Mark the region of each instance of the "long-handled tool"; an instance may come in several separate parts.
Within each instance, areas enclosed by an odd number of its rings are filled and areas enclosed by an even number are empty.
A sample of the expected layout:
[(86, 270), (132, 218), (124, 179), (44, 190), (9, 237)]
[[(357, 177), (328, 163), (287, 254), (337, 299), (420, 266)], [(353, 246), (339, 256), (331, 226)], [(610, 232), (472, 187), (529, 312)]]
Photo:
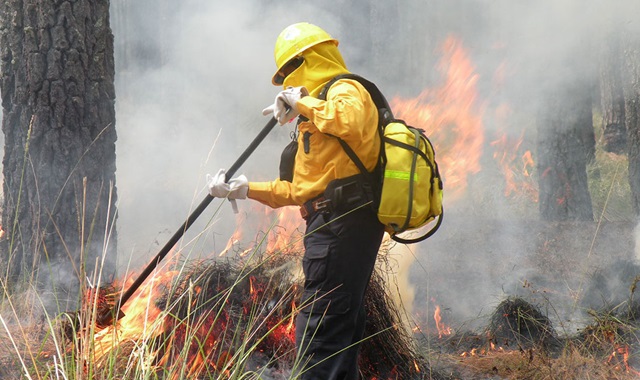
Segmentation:
[[(106, 327), (112, 324), (115, 317), (116, 321), (125, 315), (120, 311), (122, 307), (153, 271), (193, 223), (207, 207), (214, 198), (214, 197), (208, 194), (194, 210), (154, 258), (140, 274), (133, 284), (123, 293), (116, 304), (111, 308), (106, 310), (98, 311), (96, 318), (96, 326), (101, 327)], [(254, 139), (247, 148), (226, 172), (225, 181), (228, 181), (244, 163), (257, 147), (271, 131), (278, 121), (274, 118), (271, 119)]]

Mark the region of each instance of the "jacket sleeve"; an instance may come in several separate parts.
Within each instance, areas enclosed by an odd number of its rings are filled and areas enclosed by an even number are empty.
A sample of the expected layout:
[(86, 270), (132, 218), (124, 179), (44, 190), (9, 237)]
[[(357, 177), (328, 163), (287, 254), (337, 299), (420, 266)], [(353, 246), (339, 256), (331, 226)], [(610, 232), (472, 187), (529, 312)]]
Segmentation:
[(278, 179), (268, 182), (249, 182), (249, 188), (248, 197), (273, 208), (298, 204), (294, 200), (292, 194), (292, 184), (289, 182)]
[[(378, 152), (379, 140), (377, 130), (377, 109), (369, 94), (360, 83), (350, 80), (340, 80), (331, 87), (326, 101), (309, 96), (302, 98), (297, 105), (301, 114), (310, 120), (300, 125), (307, 129), (303, 132), (310, 132), (312, 141), (312, 154), (302, 157), (296, 156), (296, 166), (293, 183), (277, 179), (269, 182), (250, 182), (248, 197), (274, 208), (291, 205), (298, 205), (319, 194), (331, 180), (349, 175), (348, 169), (357, 174), (358, 170), (333, 137), (312, 136), (318, 131), (341, 138), (352, 146), (355, 152), (361, 156), (366, 167), (373, 168), (377, 160), (377, 155), (371, 155), (370, 152)], [(298, 155), (305, 150), (299, 148)]]
[(367, 125), (366, 121), (371, 111), (376, 108), (370, 96), (361, 84), (353, 80), (344, 79), (335, 83), (328, 92), (326, 101), (309, 96), (301, 98), (297, 104), (299, 112), (311, 121), (320, 132), (339, 137), (346, 141), (352, 141), (361, 140), (363, 136), (363, 128)]

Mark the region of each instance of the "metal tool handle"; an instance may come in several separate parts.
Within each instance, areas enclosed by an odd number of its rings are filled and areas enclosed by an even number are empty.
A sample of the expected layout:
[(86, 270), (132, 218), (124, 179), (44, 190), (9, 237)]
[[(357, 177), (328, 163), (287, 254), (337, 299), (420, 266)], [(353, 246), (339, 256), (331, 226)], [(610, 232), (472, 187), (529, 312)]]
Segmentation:
[[(184, 222), (154, 258), (140, 274), (134, 282), (121, 296), (118, 303), (111, 309), (101, 315), (97, 315), (97, 324), (105, 326), (112, 323), (114, 316), (120, 316), (120, 309), (129, 299), (159, 264), (173, 247), (212, 201), (214, 197), (208, 194), (187, 218)], [(276, 119), (272, 117), (250, 144), (226, 172), (225, 182), (229, 180), (255, 150), (274, 127), (277, 123)]]

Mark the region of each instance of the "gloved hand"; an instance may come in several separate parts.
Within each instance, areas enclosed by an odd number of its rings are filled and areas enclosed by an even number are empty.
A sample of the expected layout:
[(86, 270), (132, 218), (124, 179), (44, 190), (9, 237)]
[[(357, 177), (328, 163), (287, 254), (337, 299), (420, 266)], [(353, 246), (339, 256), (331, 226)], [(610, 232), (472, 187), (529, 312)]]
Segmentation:
[(248, 181), (245, 175), (241, 175), (225, 183), (225, 176), (226, 172), (225, 169), (220, 169), (214, 177), (207, 175), (207, 181), (210, 195), (217, 198), (228, 198), (229, 200), (242, 199), (246, 199), (248, 192)]
[(286, 123), (299, 115), (299, 112), (297, 106), (297, 102), (303, 97), (309, 95), (308, 90), (303, 86), (298, 87), (289, 87), (278, 94), (275, 99), (274, 104), (266, 108), (261, 113), (266, 116), (272, 114), (275, 119), (282, 125)]

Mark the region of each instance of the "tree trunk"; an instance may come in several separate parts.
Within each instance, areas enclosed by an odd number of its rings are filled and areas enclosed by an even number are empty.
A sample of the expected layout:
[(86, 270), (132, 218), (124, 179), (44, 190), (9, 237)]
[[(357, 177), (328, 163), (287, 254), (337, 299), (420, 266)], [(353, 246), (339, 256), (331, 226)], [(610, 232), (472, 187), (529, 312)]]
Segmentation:
[(620, 154), (626, 152), (626, 147), (627, 133), (625, 125), (625, 108), (621, 73), (622, 67), (622, 56), (620, 48), (619, 34), (613, 32), (609, 37), (605, 39), (600, 50), (602, 55), (600, 65), (600, 86), (602, 117), (603, 120), (602, 125), (603, 130), (602, 141), (602, 146), (605, 151)]
[(48, 0), (4, 0), (0, 6), (0, 52), (2, 75), (0, 83), (3, 108), (2, 128), (5, 136), (3, 221), (5, 235), (0, 263), (11, 283), (21, 279), (74, 292), (78, 282), (85, 278), (84, 267), (91, 273), (104, 253), (107, 274), (111, 274), (115, 268), (116, 243), (115, 132), (113, 37), (109, 24), (109, 0), (52, 1)]
[(624, 49), (623, 79), (623, 86), (625, 102), (625, 122), (628, 133), (628, 162), (629, 182), (631, 190), (632, 203), (635, 215), (640, 217), (640, 40), (637, 34), (627, 31), (623, 39)]
[(539, 205), (542, 219), (550, 221), (571, 220), (593, 220), (593, 214), (587, 179), (586, 167), (590, 156), (588, 146), (592, 145), (588, 135), (593, 139), (593, 128), (591, 112), (591, 97), (590, 86), (573, 83), (568, 85), (565, 81), (563, 86), (547, 96), (538, 116), (537, 167), (539, 175), (540, 198)]

